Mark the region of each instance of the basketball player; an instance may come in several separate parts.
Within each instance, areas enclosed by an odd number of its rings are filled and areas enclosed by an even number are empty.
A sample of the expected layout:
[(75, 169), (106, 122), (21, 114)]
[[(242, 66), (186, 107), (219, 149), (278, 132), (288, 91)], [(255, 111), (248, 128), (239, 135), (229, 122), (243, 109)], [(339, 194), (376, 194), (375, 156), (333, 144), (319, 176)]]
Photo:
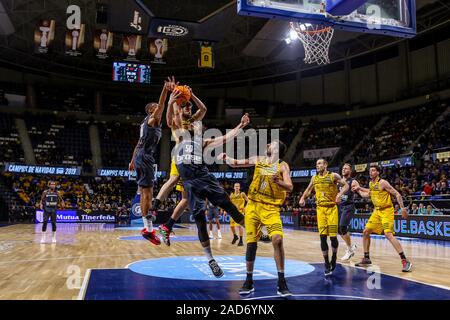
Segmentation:
[[(188, 207), (188, 203), (186, 195), (175, 161), (175, 156), (173, 156), (171, 163), (170, 178), (162, 187), (155, 200), (154, 205), (154, 210), (157, 210), (161, 203), (163, 201), (167, 198), (173, 188), (176, 186), (176, 190), (182, 193), (182, 199), (177, 205), (174, 211), (168, 221), (160, 226), (159, 230), (163, 240), (166, 245), (170, 246), (170, 234), (175, 223), (181, 216)], [(176, 143), (175, 147), (180, 143), (178, 135), (176, 133), (177, 130), (189, 130), (193, 123), (198, 121), (202, 121), (207, 111), (205, 104), (191, 91), (191, 97), (198, 109), (196, 113), (192, 116), (192, 103), (189, 101), (182, 103), (181, 108), (181, 121), (175, 120), (174, 106), (181, 93), (176, 90), (170, 100), (168, 109), (166, 115), (166, 119), (168, 127), (171, 128), (172, 134)], [(171, 83), (175, 84), (175, 80), (172, 76)]]
[(216, 223), (218, 231), (218, 235), (217, 237), (218, 239), (222, 239), (221, 230), (220, 231), (221, 226), (219, 221), (220, 215), (219, 209), (213, 205), (208, 201), (206, 201), (206, 212), (208, 220), (210, 233), (209, 231), (209, 237), (210, 239), (214, 239), (213, 230), (213, 222)]
[(339, 211), (339, 223), (338, 232), (339, 234), (346, 244), (347, 247), (345, 255), (341, 259), (341, 261), (346, 262), (348, 261), (355, 255), (356, 245), (351, 243), (351, 238), (349, 232), (349, 228), (351, 220), (355, 213), (356, 209), (354, 203), (354, 194), (353, 189), (359, 186), (357, 180), (352, 178), (352, 167), (349, 163), (345, 163), (342, 168), (342, 176), (345, 180), (349, 186), (349, 190), (342, 196), (341, 201), (338, 207)]
[[(179, 174), (183, 181), (183, 185), (187, 194), (190, 209), (194, 217), (198, 230), (198, 236), (214, 276), (219, 278), (223, 276), (223, 272), (212, 255), (207, 228), (205, 212), (205, 201), (208, 200), (214, 205), (224, 210), (238, 223), (244, 225), (244, 217), (233, 204), (226, 192), (215, 177), (209, 171), (206, 164), (203, 161), (203, 152), (204, 148), (215, 148), (224, 144), (238, 135), (241, 129), (248, 125), (250, 120), (247, 114), (243, 116), (239, 125), (225, 135), (212, 139), (202, 139), (202, 133), (200, 123), (196, 122), (189, 126), (189, 130), (177, 130), (182, 135), (182, 139), (175, 150), (175, 160)], [(181, 107), (176, 103), (174, 103), (175, 119), (180, 127), (183, 117)], [(172, 94), (172, 97), (176, 94), (175, 90)], [(194, 136), (190, 135), (194, 132)]]
[[(305, 199), (308, 198), (314, 189), (316, 197), (316, 205), (318, 229), (320, 234), (321, 248), (325, 263), (325, 276), (331, 275), (336, 267), (338, 244), (337, 234), (338, 230), (338, 204), (340, 204), (342, 196), (349, 190), (349, 186), (345, 180), (338, 174), (327, 171), (328, 163), (325, 159), (319, 159), (316, 163), (317, 174), (313, 176), (307, 188), (300, 199), (299, 204), (301, 207), (305, 207)], [(329, 256), (329, 249), (327, 241), (329, 235), (332, 248), (332, 257), (330, 263)], [(340, 186), (340, 191), (338, 191), (338, 183)]]
[(146, 105), (145, 110), (147, 115), (140, 127), (140, 137), (133, 153), (132, 159), (129, 165), (129, 170), (132, 171), (136, 170), (138, 187), (140, 188), (140, 203), (144, 227), (141, 232), (141, 235), (155, 245), (160, 245), (160, 241), (155, 232), (152, 221), (153, 217), (149, 211), (152, 203), (154, 179), (155, 174), (154, 169), (155, 161), (155, 156), (162, 133), (161, 128), (161, 119), (168, 93), (173, 88), (174, 84), (170, 81), (166, 80), (158, 103), (150, 103)]
[(56, 181), (48, 181), (48, 189), (44, 191), (41, 197), (40, 205), (40, 209), (43, 210), (43, 219), (42, 232), (41, 243), (46, 243), (46, 234), (48, 221), (49, 217), (51, 218), (52, 228), (52, 243), (56, 243), (56, 232), (57, 228), (56, 223), (56, 213), (59, 203), (63, 209), (65, 205), (64, 201), (56, 189)]
[(274, 248), (274, 258), (276, 263), (278, 274), (278, 279), (277, 294), (283, 297), (291, 296), (292, 295), (288, 288), (284, 275), (284, 264), (285, 256), (283, 244), (283, 239), (282, 222), (280, 216), (280, 207), (284, 203), (286, 196), (286, 192), (292, 192), (293, 186), (290, 175), (290, 169), (288, 164), (280, 159), (285, 153), (287, 149), (286, 145), (279, 140), (275, 140), (267, 146), (266, 156), (256, 156), (248, 159), (238, 160), (228, 157), (225, 153), (218, 156), (232, 167), (250, 167), (255, 166), (254, 176), (248, 192), (248, 202), (245, 208), (245, 224), (247, 241), (246, 258), (247, 275), (246, 280), (239, 292), (241, 295), (249, 294), (254, 291), (253, 278), (254, 265), (256, 257), (257, 243), (262, 233), (261, 229), (262, 225), (266, 226)]
[[(230, 198), (234, 205), (238, 208), (241, 213), (244, 213), (245, 207), (245, 205), (248, 201), (247, 195), (243, 192), (241, 192), (240, 187), (240, 183), (235, 183), (234, 186), (234, 190), (235, 191), (230, 194)], [(243, 246), (243, 228), (232, 219), (230, 219), (230, 228), (233, 234), (233, 237), (232, 244), (235, 244), (239, 239), (238, 246)], [(238, 229), (239, 235), (239, 237), (236, 232), (236, 228)]]
[(412, 268), (412, 263), (406, 258), (401, 245), (394, 235), (394, 207), (390, 196), (394, 196), (400, 206), (402, 216), (405, 220), (408, 215), (408, 210), (404, 205), (403, 200), (399, 192), (392, 187), (386, 180), (380, 178), (381, 168), (376, 165), (371, 165), (369, 172), (370, 177), (369, 190), (356, 185), (353, 189), (354, 192), (358, 192), (361, 197), (366, 198), (370, 198), (374, 206), (374, 210), (365, 227), (363, 234), (364, 257), (360, 263), (355, 265), (365, 267), (371, 265), (369, 252), (370, 244), (370, 233), (382, 234), (384, 230), (385, 237), (389, 240), (401, 258), (403, 272), (410, 272)]

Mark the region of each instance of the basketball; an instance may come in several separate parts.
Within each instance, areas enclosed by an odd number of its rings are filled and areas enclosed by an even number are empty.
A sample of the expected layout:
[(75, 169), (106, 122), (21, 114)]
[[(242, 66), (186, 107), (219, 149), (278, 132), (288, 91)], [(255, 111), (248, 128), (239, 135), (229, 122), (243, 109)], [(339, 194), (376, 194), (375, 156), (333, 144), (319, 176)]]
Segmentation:
[(180, 104), (184, 103), (190, 100), (191, 98), (191, 92), (188, 87), (189, 86), (183, 85), (185, 86), (178, 86), (177, 85), (176, 90), (179, 90), (181, 93), (180, 97), (177, 99), (177, 103)]

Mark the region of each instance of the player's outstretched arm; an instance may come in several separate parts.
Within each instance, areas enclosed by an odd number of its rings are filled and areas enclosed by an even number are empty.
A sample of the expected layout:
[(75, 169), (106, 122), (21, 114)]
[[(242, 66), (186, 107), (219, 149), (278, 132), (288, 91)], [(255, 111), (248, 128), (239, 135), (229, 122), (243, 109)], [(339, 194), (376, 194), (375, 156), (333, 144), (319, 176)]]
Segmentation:
[(305, 206), (306, 198), (308, 198), (311, 194), (312, 193), (314, 184), (313, 183), (313, 178), (311, 178), (310, 182), (299, 201), (299, 205), (302, 207), (304, 207)]
[(250, 167), (255, 166), (258, 161), (259, 161), (260, 157), (257, 156), (251, 157), (247, 159), (235, 159), (227, 156), (226, 153), (221, 153), (217, 158), (221, 160), (225, 161), (226, 164), (233, 168), (246, 168)]
[(293, 184), (290, 175), (290, 170), (289, 166), (286, 162), (282, 162), (281, 165), (282, 181), (277, 174), (272, 176), (272, 180), (279, 186), (286, 191), (291, 192), (293, 191)]
[(239, 134), (240, 130), (244, 128), (250, 123), (250, 119), (247, 113), (242, 117), (242, 118), (240, 123), (233, 130), (229, 131), (226, 135), (214, 138), (215, 139), (205, 139), (204, 142), (204, 147), (210, 147), (214, 148), (222, 145), (233, 139)]
[(194, 102), (197, 107), (198, 107), (198, 111), (194, 114), (193, 119), (194, 117), (195, 121), (202, 121), (205, 116), (207, 112), (207, 108), (205, 104), (193, 93), (191, 88), (189, 86), (189, 90), (191, 90), (191, 98)]
[(359, 182), (357, 185), (353, 186), (352, 187), (352, 191), (359, 194), (361, 197), (366, 198), (370, 198), (370, 189), (364, 188), (359, 185)]
[[(174, 118), (173, 120), (174, 114), (173, 105), (170, 104), (170, 99), (166, 114), (166, 119), (167, 125), (169, 128), (173, 128), (173, 126)], [(170, 91), (173, 92), (178, 85), (179, 83), (175, 81), (175, 79), (172, 75), (171, 79), (169, 76), (168, 80), (170, 83)]]
[(182, 111), (180, 106), (176, 103), (177, 99), (181, 96), (182, 92), (176, 89), (175, 88), (170, 96), (168, 110), (172, 113), (171, 116), (171, 128), (179, 129), (182, 125)]
[(149, 118), (148, 123), (148, 125), (152, 126), (155, 125), (159, 126), (161, 122), (163, 112), (165, 108), (165, 103), (167, 99), (168, 93), (173, 87), (171, 81), (169, 80), (170, 81), (165, 81), (164, 84), (163, 88), (161, 92), (159, 100), (158, 105), (153, 115), (153, 117)]
[(341, 190), (340, 191), (337, 195), (335, 200), (336, 204), (339, 204), (341, 201), (341, 197), (349, 190), (349, 186), (347, 182), (338, 174), (337, 173), (333, 173), (333, 177), (335, 182), (339, 184), (341, 186)]
[(401, 195), (396, 189), (391, 186), (389, 182), (383, 179), (381, 179), (380, 184), (380, 188), (381, 190), (385, 190), (395, 197), (401, 209), (402, 213), (402, 217), (405, 218), (408, 216), (408, 212), (407, 208), (405, 208), (403, 201), (403, 199)]

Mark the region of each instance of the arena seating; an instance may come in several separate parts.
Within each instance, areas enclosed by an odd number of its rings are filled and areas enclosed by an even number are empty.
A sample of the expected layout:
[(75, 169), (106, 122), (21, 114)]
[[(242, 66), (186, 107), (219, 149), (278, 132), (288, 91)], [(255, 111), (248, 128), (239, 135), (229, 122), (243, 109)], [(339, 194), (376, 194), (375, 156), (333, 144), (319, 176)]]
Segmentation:
[(25, 117), (29, 135), (33, 146), (37, 164), (49, 165), (54, 164), (59, 165), (78, 166), (82, 166), (87, 170), (91, 169), (92, 164), (90, 159), (92, 158), (91, 154), (89, 132), (89, 124), (84, 121), (78, 121), (74, 119), (69, 119), (63, 120), (56, 117), (34, 115)]
[(110, 167), (127, 168), (139, 137), (139, 124), (125, 124), (117, 122), (115, 123), (103, 123), (98, 125), (101, 143), (103, 166)]
[(430, 103), (430, 104), (407, 110), (393, 113), (389, 115), (389, 119), (377, 130), (369, 136), (365, 136), (364, 142), (359, 149), (354, 153), (352, 163), (363, 163), (371, 161), (384, 160), (390, 159), (398, 156), (404, 154), (424, 132), (437, 118), (447, 107), (438, 103)]
[(25, 161), (24, 154), (20, 139), (14, 123), (14, 118), (10, 115), (6, 114), (2, 114), (0, 118), (0, 166), (7, 162), (16, 162), (20, 163)]

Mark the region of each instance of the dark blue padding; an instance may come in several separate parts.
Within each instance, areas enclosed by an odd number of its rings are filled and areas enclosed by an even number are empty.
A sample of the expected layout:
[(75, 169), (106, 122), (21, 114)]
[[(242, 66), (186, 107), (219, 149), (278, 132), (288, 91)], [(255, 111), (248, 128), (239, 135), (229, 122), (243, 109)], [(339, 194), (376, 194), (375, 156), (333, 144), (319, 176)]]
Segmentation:
[(347, 15), (353, 12), (363, 5), (368, 1), (366, 0), (327, 0), (327, 4), (326, 11), (331, 14), (335, 16), (340, 16)]
[[(206, 300), (279, 299), (276, 295), (277, 279), (255, 281), (255, 292), (249, 296), (241, 297), (237, 292), (244, 281), (205, 281), (161, 278), (142, 275), (127, 269), (93, 269), (91, 273), (85, 295), (85, 300)], [(379, 274), (381, 289), (370, 289), (367, 284), (374, 275), (362, 269), (349, 266), (339, 265), (332, 276), (325, 278), (323, 274), (324, 270), (322, 264), (313, 264), (316, 270), (307, 274), (295, 277), (287, 278), (288, 285), (294, 296), (289, 299), (330, 300), (342, 299), (351, 300), (371, 299), (394, 300), (450, 300), (450, 290), (383, 274)]]

